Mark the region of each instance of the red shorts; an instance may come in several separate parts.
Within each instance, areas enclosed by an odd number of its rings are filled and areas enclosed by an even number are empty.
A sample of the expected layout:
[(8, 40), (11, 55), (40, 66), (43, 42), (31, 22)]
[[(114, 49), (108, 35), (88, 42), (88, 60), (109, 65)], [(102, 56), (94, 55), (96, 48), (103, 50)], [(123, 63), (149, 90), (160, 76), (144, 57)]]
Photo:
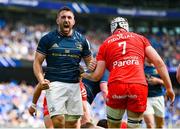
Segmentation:
[(83, 101), (87, 101), (87, 93), (83, 83), (82, 82), (81, 80), (80, 83), (80, 87), (82, 99)]
[(117, 109), (125, 109), (129, 110), (133, 112), (144, 112), (146, 109), (147, 98), (148, 92), (148, 87), (146, 85), (138, 84), (123, 84), (116, 81), (117, 82), (113, 82), (108, 85), (108, 92), (107, 101), (106, 103), (109, 107)]
[[(87, 93), (83, 83), (82, 82), (81, 80), (80, 83), (80, 87), (82, 98), (83, 101), (87, 101)], [(49, 115), (48, 108), (47, 104), (46, 97), (44, 97), (43, 104), (43, 110), (44, 116)]]
[(48, 107), (47, 104), (46, 97), (44, 97), (43, 104), (43, 110), (44, 116), (49, 115)]

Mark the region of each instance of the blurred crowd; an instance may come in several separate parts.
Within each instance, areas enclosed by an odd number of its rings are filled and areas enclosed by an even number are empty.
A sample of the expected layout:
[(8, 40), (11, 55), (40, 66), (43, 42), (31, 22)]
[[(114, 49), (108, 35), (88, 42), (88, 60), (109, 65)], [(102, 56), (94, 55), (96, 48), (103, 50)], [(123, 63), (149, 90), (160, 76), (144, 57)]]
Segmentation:
[[(32, 101), (32, 96), (34, 89), (34, 87), (23, 82), (19, 84), (15, 81), (13, 81), (9, 83), (0, 83), (0, 128), (4, 127), (8, 128), (13, 127), (15, 128), (20, 127), (32, 127), (37, 128), (44, 127), (43, 118), (43, 114), (42, 110), (43, 106), (43, 102), (44, 92), (42, 92), (42, 94), (38, 102), (37, 107), (37, 115), (36, 117), (32, 117), (27, 110), (30, 105)], [(171, 110), (168, 102), (166, 102), (166, 127), (172, 128), (173, 127), (180, 127), (180, 90), (175, 90), (176, 94), (176, 98), (174, 106), (173, 110), (172, 108)], [(94, 101), (91, 106), (91, 112), (93, 119), (94, 124), (95, 124), (101, 119), (106, 119), (105, 102), (100, 92), (96, 97)], [(126, 117), (124, 117), (124, 120), (126, 120)]]
[[(29, 25), (21, 22), (13, 23), (5, 23), (0, 22), (0, 56), (9, 57), (19, 59), (33, 60), (37, 44), (40, 38), (45, 34), (51, 29), (55, 27), (43, 24), (41, 24)], [(151, 42), (153, 46), (163, 58), (167, 65), (169, 69), (175, 69), (178, 65), (180, 62), (180, 34), (173, 34), (163, 33), (157, 32), (156, 34), (150, 33), (144, 33), (144, 34)], [(104, 32), (100, 29), (94, 30), (88, 30), (88, 27), (86, 31), (85, 30), (85, 35), (90, 42), (92, 47), (93, 52), (95, 53), (99, 50), (98, 49), (101, 44), (109, 34), (108, 32)]]
[[(32, 101), (32, 95), (34, 90), (33, 86), (28, 85), (25, 83), (18, 84), (14, 81), (13, 81), (9, 83), (1, 83), (0, 86), (0, 127), (4, 127), (8, 128), (13, 127), (15, 128), (20, 127), (43, 127), (43, 114), (39, 112), (36, 118), (34, 118), (29, 114), (28, 109)], [(42, 97), (41, 97), (38, 104), (38, 111), (41, 111), (42, 109)]]

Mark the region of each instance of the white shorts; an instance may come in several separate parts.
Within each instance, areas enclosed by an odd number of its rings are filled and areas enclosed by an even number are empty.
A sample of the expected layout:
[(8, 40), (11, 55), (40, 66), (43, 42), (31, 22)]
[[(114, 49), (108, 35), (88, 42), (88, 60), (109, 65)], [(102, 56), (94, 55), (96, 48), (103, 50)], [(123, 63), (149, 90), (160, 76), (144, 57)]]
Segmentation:
[(80, 89), (80, 84), (78, 83), (68, 83), (60, 82), (54, 81), (56, 82), (51, 82), (48, 90), (46, 90), (46, 96), (49, 113), (51, 117), (57, 115), (76, 115), (78, 116), (83, 115), (83, 111), (82, 100)]
[(164, 96), (160, 96), (156, 97), (148, 97), (147, 101), (147, 105), (146, 110), (144, 113), (144, 115), (154, 114), (155, 116), (162, 117), (164, 118), (165, 116), (165, 105)]

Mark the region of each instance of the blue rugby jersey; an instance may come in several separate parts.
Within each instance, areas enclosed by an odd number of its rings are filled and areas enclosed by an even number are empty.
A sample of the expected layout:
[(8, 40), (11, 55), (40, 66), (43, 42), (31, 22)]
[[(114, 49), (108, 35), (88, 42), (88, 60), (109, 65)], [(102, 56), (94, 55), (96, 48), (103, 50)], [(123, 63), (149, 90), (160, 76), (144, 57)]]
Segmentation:
[[(159, 84), (157, 85), (152, 85), (148, 84), (148, 97), (152, 97), (161, 96), (165, 94), (165, 87), (164, 86)], [(155, 77), (160, 78), (160, 77), (155, 67), (153, 66), (145, 66), (144, 70), (146, 75), (146, 76), (150, 77), (151, 76)]]
[(73, 32), (72, 36), (67, 37), (60, 34), (59, 33), (57, 29), (56, 29), (43, 36), (39, 42), (37, 49), (37, 53), (38, 52), (45, 55), (46, 57), (47, 67), (45, 73), (45, 78), (51, 81), (58, 81), (70, 83), (74, 83), (79, 82), (79, 77), (80, 73), (79, 68), (79, 62), (81, 61), (82, 57), (86, 57), (91, 55), (91, 53), (88, 41), (87, 42), (86, 38), (76, 31), (73, 31)]

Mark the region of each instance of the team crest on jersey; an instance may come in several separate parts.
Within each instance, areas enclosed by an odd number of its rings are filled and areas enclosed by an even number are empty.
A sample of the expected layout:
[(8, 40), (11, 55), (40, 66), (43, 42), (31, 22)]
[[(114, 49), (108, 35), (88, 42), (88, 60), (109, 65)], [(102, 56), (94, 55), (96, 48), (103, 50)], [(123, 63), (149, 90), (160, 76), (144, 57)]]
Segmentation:
[(81, 42), (76, 42), (75, 44), (77, 49), (79, 49), (81, 52), (83, 48)]

